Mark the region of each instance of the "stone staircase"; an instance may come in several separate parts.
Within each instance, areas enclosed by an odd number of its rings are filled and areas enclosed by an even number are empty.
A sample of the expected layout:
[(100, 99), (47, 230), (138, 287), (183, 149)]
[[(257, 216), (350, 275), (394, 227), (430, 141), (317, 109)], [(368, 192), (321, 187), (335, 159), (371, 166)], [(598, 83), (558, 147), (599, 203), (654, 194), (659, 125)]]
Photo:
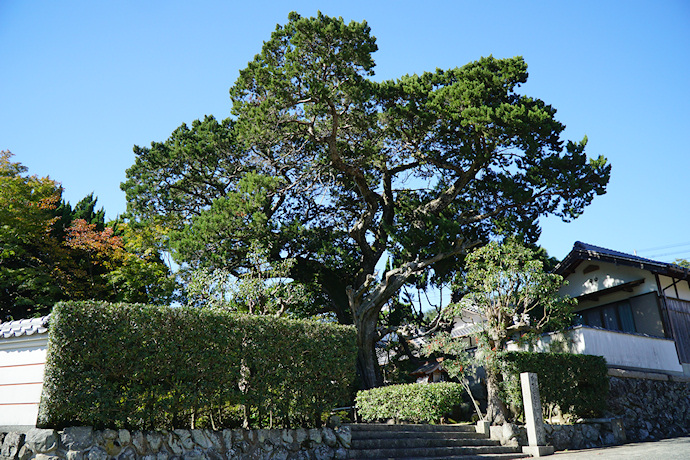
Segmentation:
[(519, 447), (500, 446), (500, 442), (491, 440), (487, 435), (476, 433), (475, 425), (412, 425), (400, 424), (396, 425), (367, 423), (365, 424), (350, 424), (352, 440), (348, 459), (409, 460), (492, 459), (513, 459), (530, 457), (521, 452)]

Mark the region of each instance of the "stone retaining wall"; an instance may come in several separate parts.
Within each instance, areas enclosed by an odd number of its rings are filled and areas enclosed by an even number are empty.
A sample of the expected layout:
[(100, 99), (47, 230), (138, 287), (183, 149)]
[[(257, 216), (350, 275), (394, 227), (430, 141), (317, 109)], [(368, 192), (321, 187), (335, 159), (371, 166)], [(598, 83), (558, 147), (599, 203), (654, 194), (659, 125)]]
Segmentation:
[(32, 429), (25, 433), (12, 432), (0, 434), (0, 460), (197, 460), (264, 459), (289, 460), (293, 459), (308, 460), (346, 459), (351, 440), (350, 428), (342, 426), (337, 428), (305, 429), (260, 429), (256, 430), (228, 429), (222, 431), (200, 430), (179, 430), (151, 432), (120, 430), (94, 430), (89, 427), (71, 427), (59, 432), (52, 430)]
[[(626, 439), (622, 421), (618, 419), (601, 419), (601, 420), (567, 425), (549, 424), (544, 424), (547, 445), (553, 446), (556, 451), (591, 448), (625, 443)], [(508, 423), (501, 426), (491, 426), (491, 439), (499, 440), (502, 445), (519, 446), (527, 445), (527, 434), (524, 426)]]
[(619, 377), (610, 376), (609, 410), (614, 416), (622, 418), (628, 440), (635, 442), (680, 436), (690, 432), (690, 383), (685, 379), (670, 380), (667, 376), (657, 374), (658, 378), (628, 378), (622, 372)]
[(626, 436), (621, 419), (600, 419), (602, 420), (565, 425), (553, 424), (545, 424), (546, 438), (548, 445), (554, 446), (556, 451), (592, 448), (605, 446), (618, 445), (626, 442)]
[[(569, 425), (545, 424), (546, 442), (557, 450), (590, 448), (632, 442), (647, 441), (680, 436), (690, 434), (690, 379), (659, 374), (654, 374), (610, 369), (610, 391), (608, 401), (608, 418), (586, 421)], [(506, 445), (525, 445), (527, 441), (524, 427), (508, 423), (501, 426), (491, 426), (491, 437)]]

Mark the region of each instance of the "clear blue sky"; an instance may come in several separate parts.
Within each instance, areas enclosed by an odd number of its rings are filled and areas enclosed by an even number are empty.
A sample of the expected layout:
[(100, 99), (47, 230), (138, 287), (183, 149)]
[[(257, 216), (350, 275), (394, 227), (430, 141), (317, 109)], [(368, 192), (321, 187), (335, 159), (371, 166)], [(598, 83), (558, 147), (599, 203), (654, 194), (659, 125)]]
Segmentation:
[(607, 195), (597, 197), (582, 217), (567, 225), (555, 219), (544, 220), (541, 243), (553, 256), (564, 257), (577, 240), (663, 260), (690, 256), (690, 222), (688, 199), (690, 112), (690, 4), (687, 0), (647, 1), (372, 1), (324, 2), (296, 1), (38, 1), (0, 0), (0, 150), (10, 149), (32, 174), (47, 175), (63, 184), (66, 198), (73, 204), (92, 191), (111, 218), (125, 210), (125, 197), (118, 187), (134, 158), (132, 147), (166, 139), (177, 126), (211, 113), (220, 119), (230, 114), (229, 88), (278, 23), (285, 23), (291, 9), (307, 17), (320, 11), (349, 20), (367, 20), (378, 40), (376, 80), (436, 69), (458, 67), (491, 53), (497, 57), (525, 56), (531, 77), (521, 91), (556, 106), (559, 120), (567, 125), (566, 138), (577, 140), (589, 136), (589, 155), (605, 155), (614, 167)]

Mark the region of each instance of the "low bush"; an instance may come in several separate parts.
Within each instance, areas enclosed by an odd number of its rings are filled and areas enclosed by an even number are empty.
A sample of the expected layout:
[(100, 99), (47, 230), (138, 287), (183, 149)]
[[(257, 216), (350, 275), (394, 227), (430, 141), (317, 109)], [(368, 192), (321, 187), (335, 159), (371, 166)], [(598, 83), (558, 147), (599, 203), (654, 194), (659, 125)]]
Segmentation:
[(219, 429), (230, 420), (237, 420), (237, 407), (241, 406), (244, 419), (256, 426), (318, 425), (322, 413), (347, 399), (349, 384), (355, 373), (356, 339), (354, 328), (318, 322), (233, 314), (214, 310), (84, 302), (59, 303), (54, 309), (50, 321), (50, 338), (39, 421), (42, 426), (60, 428), (70, 425), (144, 429), (185, 428), (199, 419)]
[(504, 379), (503, 390), (506, 401), (518, 415), (523, 413), (522, 395), (519, 374), (523, 372), (532, 372), (538, 374), (539, 390), (544, 412), (547, 417), (558, 410), (563, 414), (569, 414), (577, 418), (600, 417), (606, 409), (606, 404), (609, 387), (609, 379), (605, 360), (602, 356), (581, 355), (561, 353), (506, 352), (501, 354), (499, 360)]
[(452, 411), (453, 407), (462, 403), (464, 390), (461, 384), (443, 382), (430, 384), (407, 384), (386, 386), (357, 392), (356, 405), (358, 413), (363, 420), (368, 421), (391, 419), (416, 423), (436, 423)]

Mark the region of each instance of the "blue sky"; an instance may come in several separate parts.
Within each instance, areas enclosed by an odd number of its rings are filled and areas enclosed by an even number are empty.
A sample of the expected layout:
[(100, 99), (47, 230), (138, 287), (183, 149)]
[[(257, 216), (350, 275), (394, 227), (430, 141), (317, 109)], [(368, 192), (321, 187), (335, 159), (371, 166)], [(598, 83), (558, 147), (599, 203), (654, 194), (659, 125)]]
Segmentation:
[(497, 57), (525, 56), (531, 76), (520, 92), (543, 99), (558, 109), (558, 119), (567, 126), (566, 139), (578, 140), (588, 135), (590, 156), (605, 155), (614, 166), (607, 195), (597, 197), (581, 218), (566, 224), (552, 218), (543, 220), (542, 244), (553, 256), (564, 257), (576, 240), (664, 260), (690, 256), (690, 220), (687, 201), (690, 160), (686, 138), (690, 132), (690, 4), (687, 0), (647, 1), (454, 1), (424, 2), (198, 1), (37, 1), (1, 0), (0, 13), (0, 150), (10, 149), (32, 174), (47, 175), (63, 184), (66, 199), (74, 203), (93, 191), (111, 218), (125, 210), (125, 198), (119, 187), (134, 159), (132, 147), (166, 139), (176, 127), (210, 113), (221, 119), (230, 114), (229, 88), (278, 23), (285, 23), (291, 9), (307, 17), (319, 11), (348, 20), (367, 20), (378, 41), (376, 80), (382, 80), (439, 68), (452, 68), (491, 54)]

